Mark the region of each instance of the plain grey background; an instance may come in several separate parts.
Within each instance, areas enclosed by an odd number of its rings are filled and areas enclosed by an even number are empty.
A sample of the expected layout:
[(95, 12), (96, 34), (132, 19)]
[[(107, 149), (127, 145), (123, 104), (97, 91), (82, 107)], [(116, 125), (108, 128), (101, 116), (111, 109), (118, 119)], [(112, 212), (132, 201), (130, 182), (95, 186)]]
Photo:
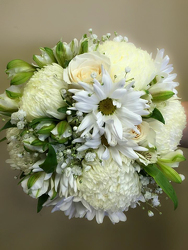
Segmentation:
[[(188, 62), (188, 33), (187, 29), (188, 21), (187, 11), (188, 7), (188, 0), (119, 0), (113, 1), (103, 0), (73, 0), (69, 1), (59, 0), (32, 1), (26, 0), (0, 0), (0, 89), (2, 93), (9, 86), (9, 82), (4, 71), (8, 62), (13, 59), (21, 59), (32, 63), (32, 54), (39, 54), (39, 47), (52, 47), (61, 39), (67, 42), (74, 38), (79, 38), (91, 28), (100, 36), (108, 32), (112, 33), (115, 31), (126, 36), (139, 47), (155, 54), (157, 48), (164, 48), (174, 66), (174, 71), (178, 74), (177, 81), (181, 82), (178, 88), (179, 94), (183, 101), (187, 100), (188, 82), (188, 72), (187, 68)], [(181, 185), (174, 185), (179, 199), (179, 208), (174, 212), (172, 202), (163, 197), (161, 210), (163, 213), (162, 217), (156, 212), (154, 217), (149, 218), (146, 212), (139, 208), (130, 210), (127, 214), (128, 221), (114, 225), (106, 218), (103, 224), (99, 225), (94, 221), (90, 222), (85, 219), (69, 219), (61, 212), (51, 213), (51, 208), (44, 208), (40, 214), (36, 213), (36, 201), (25, 194), (14, 178), (16, 174), (5, 161), (8, 157), (5, 141), (1, 145), (0, 156), (1, 161), (0, 174), (0, 249), (4, 250), (31, 249), (41, 250), (46, 249), (80, 249), (99, 250), (106, 249), (110, 250), (117, 249), (141, 249), (150, 250), (164, 249), (179, 250), (188, 249), (188, 175), (187, 162), (180, 164), (179, 173), (183, 173), (187, 178)], [(184, 154), (188, 159), (188, 150), (184, 149)]]

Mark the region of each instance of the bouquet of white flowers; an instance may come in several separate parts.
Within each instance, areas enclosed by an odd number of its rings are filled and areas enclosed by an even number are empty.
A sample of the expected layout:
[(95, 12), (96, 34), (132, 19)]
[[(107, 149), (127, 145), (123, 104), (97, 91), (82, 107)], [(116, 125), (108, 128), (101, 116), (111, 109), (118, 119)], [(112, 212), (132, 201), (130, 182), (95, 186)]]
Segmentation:
[(8, 63), (6, 72), (11, 78), (10, 86), (0, 97), (0, 114), (9, 118), (3, 128), (7, 130), (6, 136), (10, 158), (6, 161), (12, 168), (20, 171), (20, 183), (25, 193), (38, 200), (37, 212), (41, 210), (43, 206), (54, 206), (52, 212), (62, 210), (69, 218), (76, 217), (85, 217), (91, 221), (95, 216), (98, 223), (102, 223), (105, 215), (114, 223), (127, 220), (124, 211), (146, 202), (147, 211), (149, 216), (154, 215), (153, 210), (160, 206), (159, 195), (164, 191), (174, 203), (174, 208), (178, 206), (177, 196), (170, 182), (181, 183), (184, 177), (176, 172), (179, 162), (184, 161), (183, 152), (178, 147), (186, 121), (184, 110), (180, 103), (175, 87), (179, 85), (174, 80), (177, 74), (172, 74), (173, 67), (169, 64), (169, 57), (164, 55), (164, 50), (158, 50), (155, 60), (145, 51), (128, 42), (127, 37), (118, 36), (115, 32), (115, 37), (111, 41), (109, 33), (100, 39), (89, 29), (89, 36), (84, 35), (80, 41), (74, 39), (68, 44), (61, 41), (52, 49), (47, 47), (41, 48), (41, 55), (33, 55), (34, 65), (21, 60), (14, 60)]

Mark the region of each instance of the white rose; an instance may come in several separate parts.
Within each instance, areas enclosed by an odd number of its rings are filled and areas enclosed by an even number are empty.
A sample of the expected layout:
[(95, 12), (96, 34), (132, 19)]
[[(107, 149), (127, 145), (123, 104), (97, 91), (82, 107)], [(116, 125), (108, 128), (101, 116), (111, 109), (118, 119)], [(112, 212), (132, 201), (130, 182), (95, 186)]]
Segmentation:
[(98, 52), (88, 52), (90, 53), (86, 53), (79, 55), (78, 55), (73, 59), (71, 61), (68, 66), (64, 71), (63, 77), (64, 81), (70, 84), (73, 83), (77, 83), (81, 81), (84, 82), (89, 83), (93, 83), (93, 79), (91, 75), (93, 75), (96, 79), (100, 81), (102, 76), (101, 73), (101, 66), (102, 64), (107, 71), (108, 71), (110, 67), (110, 62), (109, 58)]
[(155, 139), (156, 135), (154, 131), (147, 122), (143, 121), (142, 122), (142, 123), (137, 126), (137, 128), (139, 132), (139, 133), (134, 132), (136, 131), (131, 131), (131, 132), (134, 136), (133, 140), (137, 142), (140, 145), (147, 147), (147, 146), (152, 147), (156, 144), (156, 143)]

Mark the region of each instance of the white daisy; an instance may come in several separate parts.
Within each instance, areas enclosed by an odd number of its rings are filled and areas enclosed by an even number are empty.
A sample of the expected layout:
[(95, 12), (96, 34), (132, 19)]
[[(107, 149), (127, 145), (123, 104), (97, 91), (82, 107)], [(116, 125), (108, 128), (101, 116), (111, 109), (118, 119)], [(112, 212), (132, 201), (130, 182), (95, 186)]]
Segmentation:
[(149, 113), (145, 109), (149, 107), (146, 100), (139, 98), (145, 93), (142, 91), (134, 91), (133, 87), (133, 82), (126, 86), (125, 87), (126, 82), (124, 78), (117, 83), (113, 83), (111, 78), (108, 72), (102, 67), (102, 83), (95, 79), (93, 86), (83, 82), (78, 82), (83, 88), (83, 90), (76, 89), (68, 90), (74, 94), (73, 99), (76, 101), (75, 106), (69, 109), (74, 109), (82, 112), (87, 114), (82, 121), (78, 128), (78, 132), (83, 131), (82, 136), (83, 136), (87, 133), (93, 129), (93, 137), (99, 132), (104, 131), (104, 125), (107, 124), (110, 126), (110, 130), (114, 135), (120, 139), (122, 139), (123, 135), (123, 128), (136, 130), (135, 126), (140, 124), (142, 121), (142, 115), (146, 115)]
[[(103, 160), (108, 160), (111, 156), (117, 164), (118, 163), (119, 166), (122, 166), (122, 159), (120, 155), (121, 152), (123, 155), (132, 159), (138, 159), (138, 155), (134, 152), (134, 150), (139, 151), (147, 151), (147, 149), (143, 147), (138, 146), (136, 142), (132, 140), (132, 135), (129, 133), (123, 133), (123, 139), (121, 140), (117, 138), (113, 135), (109, 133), (108, 133), (110, 129), (106, 128), (104, 129), (108, 132), (101, 135), (99, 134), (94, 135), (96, 136), (89, 136), (85, 138), (79, 138), (74, 140), (74, 142), (83, 143), (83, 145), (78, 148), (77, 147), (77, 151), (81, 151), (89, 149), (97, 149), (96, 151), (99, 158)], [(110, 139), (107, 134), (110, 134)]]

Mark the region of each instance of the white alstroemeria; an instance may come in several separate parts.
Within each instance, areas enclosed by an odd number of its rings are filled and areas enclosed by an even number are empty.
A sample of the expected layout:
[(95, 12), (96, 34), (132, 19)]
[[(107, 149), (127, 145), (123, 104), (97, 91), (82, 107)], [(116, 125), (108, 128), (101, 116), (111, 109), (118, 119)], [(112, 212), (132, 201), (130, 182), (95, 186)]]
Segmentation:
[(157, 153), (156, 151), (148, 151), (146, 152), (142, 152), (142, 154), (138, 153), (137, 154), (139, 158), (138, 161), (145, 165), (146, 166), (150, 164), (156, 163), (157, 161), (157, 156), (158, 158)]
[(149, 107), (146, 100), (139, 98), (145, 93), (142, 91), (136, 91), (132, 88), (133, 82), (125, 87), (126, 80), (123, 79), (117, 83), (113, 83), (111, 78), (108, 72), (102, 67), (102, 84), (94, 78), (94, 84), (92, 85), (82, 82), (78, 82), (83, 88), (85, 90), (68, 90), (73, 93), (74, 93), (73, 98), (76, 102), (74, 107), (70, 109), (72, 109), (80, 111), (87, 114), (82, 121), (78, 128), (78, 132), (83, 131), (82, 136), (83, 136), (87, 133), (93, 128), (93, 136), (103, 129), (104, 125), (107, 124), (110, 126), (110, 131), (116, 135), (121, 140), (123, 136), (123, 128), (136, 130), (135, 126), (140, 124), (142, 121), (142, 115), (146, 115), (149, 113), (145, 109)]
[(176, 78), (177, 74), (170, 74), (173, 70), (172, 64), (169, 64), (169, 62), (170, 58), (166, 55), (164, 58), (164, 49), (159, 50), (159, 48), (154, 62), (157, 70), (156, 75), (156, 83), (149, 88), (149, 92), (152, 94), (159, 93), (157, 92), (165, 91), (169, 90), (175, 92), (173, 93), (177, 94), (177, 90), (174, 89), (180, 84), (177, 82), (172, 81)]
[(18, 110), (19, 101), (16, 99), (12, 99), (7, 96), (6, 93), (2, 93), (4, 94), (0, 94), (0, 114), (3, 114), (10, 113), (14, 112)]
[(67, 61), (69, 61), (77, 55), (79, 51), (79, 43), (77, 39), (73, 39), (68, 45), (66, 42), (58, 42), (56, 46), (52, 49), (55, 57), (58, 63), (59, 64), (64, 68), (68, 67), (67, 66)]
[(168, 166), (173, 168), (177, 168), (179, 166), (179, 162), (181, 162), (185, 160), (185, 157), (183, 155), (183, 151), (179, 149), (178, 150), (169, 152), (165, 154), (161, 154), (159, 158), (158, 159), (158, 163), (164, 164)]
[(24, 179), (21, 183), (21, 185), (25, 193), (26, 193), (32, 197), (35, 198), (37, 198), (46, 193), (49, 187), (50, 183), (50, 179), (52, 175), (52, 173), (48, 174), (44, 172), (41, 171), (41, 172), (34, 173), (34, 174), (25, 178)]
[(33, 142), (39, 139), (33, 134), (31, 132), (30, 134), (26, 134), (23, 136), (23, 140), (22, 141), (25, 148), (32, 151), (36, 151), (42, 153), (44, 153), (44, 150), (43, 145), (39, 146), (34, 145)]

